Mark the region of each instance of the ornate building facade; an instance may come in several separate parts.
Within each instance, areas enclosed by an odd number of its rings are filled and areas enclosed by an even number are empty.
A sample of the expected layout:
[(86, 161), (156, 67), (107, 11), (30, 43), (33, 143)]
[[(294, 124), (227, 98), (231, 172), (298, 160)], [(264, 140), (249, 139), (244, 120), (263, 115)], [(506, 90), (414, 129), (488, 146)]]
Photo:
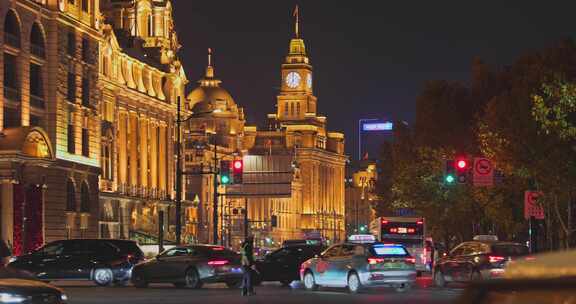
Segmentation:
[[(220, 80), (214, 79), (213, 68), (209, 62), (205, 77), (199, 82), (200, 86), (192, 91), (188, 96), (189, 107), (193, 113), (202, 113), (199, 118), (193, 117), (190, 121), (189, 132), (200, 132), (198, 136), (212, 137), (218, 154), (227, 159), (242, 158), (244, 162), (244, 185), (221, 186), (219, 206), (221, 221), (217, 228), (223, 238), (233, 245), (242, 238), (244, 228), (241, 219), (246, 207), (250, 221), (249, 232), (255, 235), (258, 247), (277, 247), (283, 240), (310, 237), (324, 238), (335, 241), (345, 239), (344, 214), (344, 188), (345, 172), (344, 137), (342, 133), (328, 131), (326, 127), (327, 118), (317, 114), (317, 99), (313, 93), (313, 69), (306, 51), (304, 40), (299, 36), (297, 19), (295, 37), (290, 41), (288, 53), (281, 67), (282, 86), (276, 101), (276, 113), (268, 115), (268, 128), (260, 131), (254, 126), (245, 126), (243, 111), (236, 104), (228, 92), (220, 87)], [(199, 174), (187, 180), (196, 180), (187, 186), (188, 199), (198, 202), (197, 226), (199, 230), (213, 229), (211, 215), (214, 206), (212, 174)], [(214, 147), (204, 144), (198, 145), (198, 140), (190, 139), (186, 146), (187, 164), (197, 172), (202, 172), (202, 168), (214, 167)], [(210, 241), (209, 237), (202, 240)]]
[(1, 0), (0, 5), (0, 43), (3, 53), (0, 57), (0, 87), (0, 157), (1, 237), (12, 244), (17, 254), (56, 239), (109, 237), (132, 238), (147, 241), (156, 237), (159, 211), (164, 211), (170, 240), (170, 223), (174, 222), (174, 213), (170, 207), (174, 186), (174, 125), (177, 98), (182, 97), (187, 80), (176, 54), (180, 46), (173, 26), (171, 2), (154, 0)]
[(0, 43), (3, 53), (0, 59), (2, 95), (0, 95), (0, 186), (2, 209), (1, 237), (11, 243), (16, 254), (36, 248), (46, 241), (74, 237), (96, 237), (98, 233), (98, 184), (100, 149), (100, 120), (98, 110), (100, 102), (98, 90), (98, 60), (100, 33), (98, 1), (58, 1), (54, 0), (18, 1), (2, 0), (0, 4)]
[(171, 203), (174, 196), (175, 174), (174, 146), (175, 123), (177, 100), (183, 96), (187, 79), (176, 53), (180, 47), (172, 19), (172, 6), (170, 1), (135, 0), (117, 1), (101, 0), (103, 19), (100, 61), (101, 119), (101, 161), (102, 172), (100, 180), (100, 237), (111, 238), (129, 238), (139, 240), (141, 244), (157, 242), (159, 219), (163, 214), (166, 225), (166, 240), (175, 240), (175, 213)]

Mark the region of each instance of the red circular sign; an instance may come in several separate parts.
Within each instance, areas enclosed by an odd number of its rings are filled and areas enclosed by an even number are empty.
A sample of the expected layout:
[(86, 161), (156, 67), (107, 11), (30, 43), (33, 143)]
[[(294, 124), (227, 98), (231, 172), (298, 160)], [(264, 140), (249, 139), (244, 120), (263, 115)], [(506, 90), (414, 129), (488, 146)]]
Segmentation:
[(492, 171), (492, 165), (489, 159), (480, 159), (475, 162), (475, 170), (477, 174), (482, 175), (489, 175)]

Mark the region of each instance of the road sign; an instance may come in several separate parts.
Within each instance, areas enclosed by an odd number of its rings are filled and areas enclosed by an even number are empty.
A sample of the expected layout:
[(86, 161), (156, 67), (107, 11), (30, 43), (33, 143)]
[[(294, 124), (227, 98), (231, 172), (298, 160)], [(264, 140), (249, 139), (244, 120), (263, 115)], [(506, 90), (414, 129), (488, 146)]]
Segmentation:
[(540, 220), (545, 218), (544, 210), (543, 205), (539, 204), (538, 199), (543, 193), (536, 191), (525, 191), (524, 200), (524, 215), (525, 219), (529, 219), (533, 217)]
[(489, 159), (483, 158), (474, 158), (473, 175), (473, 185), (478, 187), (487, 186), (493, 186), (494, 182), (494, 169), (492, 163)]

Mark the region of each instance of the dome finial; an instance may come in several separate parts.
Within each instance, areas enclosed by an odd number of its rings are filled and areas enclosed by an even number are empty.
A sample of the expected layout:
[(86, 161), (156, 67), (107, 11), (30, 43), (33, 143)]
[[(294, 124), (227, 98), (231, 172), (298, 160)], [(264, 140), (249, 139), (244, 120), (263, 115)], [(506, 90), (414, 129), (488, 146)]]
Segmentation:
[(212, 66), (212, 49), (210, 48), (208, 48), (208, 64), (206, 70), (206, 78), (214, 78), (214, 70)]

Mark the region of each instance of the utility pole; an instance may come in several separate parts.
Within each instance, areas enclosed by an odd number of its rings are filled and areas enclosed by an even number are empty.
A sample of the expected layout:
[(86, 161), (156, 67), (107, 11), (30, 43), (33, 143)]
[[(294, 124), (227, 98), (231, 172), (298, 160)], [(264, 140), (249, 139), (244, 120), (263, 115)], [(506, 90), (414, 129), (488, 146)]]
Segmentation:
[(177, 141), (176, 148), (177, 149), (176, 154), (177, 158), (176, 163), (176, 195), (175, 199), (176, 215), (176, 243), (177, 245), (181, 244), (181, 215), (182, 193), (182, 176), (181, 149), (181, 98), (179, 95), (177, 98), (177, 116), (176, 125), (177, 123), (176, 137)]
[(214, 179), (213, 188), (213, 244), (216, 245), (218, 244), (219, 233), (218, 224), (218, 200), (219, 196), (218, 193), (218, 167), (217, 144), (217, 140), (216, 133), (213, 134), (214, 146), (214, 158), (213, 175)]

